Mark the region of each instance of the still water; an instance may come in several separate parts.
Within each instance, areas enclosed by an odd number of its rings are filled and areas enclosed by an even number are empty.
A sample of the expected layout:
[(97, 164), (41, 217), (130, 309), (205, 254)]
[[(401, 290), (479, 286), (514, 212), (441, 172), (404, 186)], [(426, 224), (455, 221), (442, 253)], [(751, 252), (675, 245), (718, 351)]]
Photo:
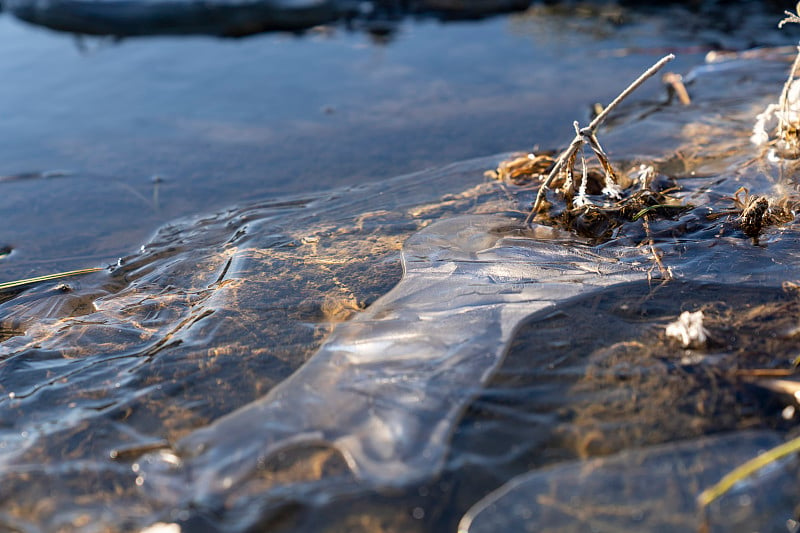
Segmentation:
[[(67, 172), (62, 178), (5, 183), (1, 207), (8, 223), (0, 239), (16, 250), (4, 265), (4, 280), (113, 261), (137, 247), (164, 221), (267, 197), (379, 180), (456, 161), (539, 145), (554, 147), (571, 137), (570, 121), (587, 117), (590, 104), (609, 100), (619, 90), (617, 80), (631, 79), (666, 48), (687, 48), (672, 68), (681, 70), (701, 60), (703, 51), (731, 39), (712, 31), (699, 39), (682, 31), (670, 36), (671, 18), (631, 13), (633, 23), (619, 27), (595, 16), (515, 16), (460, 23), (404, 22), (393, 41), (377, 45), (365, 34), (339, 29), (299, 36), (272, 34), (225, 40), (209, 37), (127, 39), (80, 38), (26, 25), (7, 15), (0, 18), (0, 70), (5, 81), (0, 87), (0, 172), (7, 176), (30, 173)], [(643, 89), (641, 97), (664, 97), (659, 86)], [(759, 41), (766, 44), (780, 37), (771, 27)]]
[[(747, 5), (722, 27), (677, 8), (643, 11), (609, 7), (560, 13), (543, 9), (467, 22), (402, 21), (388, 41), (333, 25), (300, 35), (265, 34), (232, 41), (209, 37), (79, 38), (0, 17), (0, 169), (5, 227), (0, 239), (13, 250), (1, 263), (4, 280), (90, 266), (114, 266), (97, 274), (9, 294), (1, 306), (5, 339), (0, 345), (0, 525), (15, 531), (136, 531), (157, 521), (180, 524), (185, 531), (445, 531), (566, 527), (556, 518), (526, 505), (543, 486), (570, 487), (582, 457), (612, 456), (592, 468), (597, 487), (632, 486), (679, 457), (688, 466), (669, 479), (677, 494), (665, 504), (682, 523), (693, 523), (692, 484), (711, 482), (734, 465), (706, 457), (716, 447), (741, 460), (782, 439), (793, 425), (776, 414), (775, 399), (731, 380), (725, 366), (784, 367), (796, 347), (791, 325), (774, 317), (793, 316), (796, 301), (780, 284), (796, 279), (796, 228), (775, 230), (757, 247), (728, 225), (703, 220), (700, 210), (721, 207), (743, 182), (759, 194), (793, 189), (756, 164), (747, 140), (754, 116), (779, 92), (788, 57), (703, 67), (708, 50), (793, 43), (792, 27), (778, 34), (768, 7), (753, 7), (762, 16), (745, 16)], [(562, 148), (596, 101), (605, 102), (667, 50), (680, 55), (669, 69), (694, 75), (695, 107), (681, 108), (655, 80), (636, 94), (604, 143), (615, 162), (626, 167), (650, 158), (682, 183), (695, 210), (652, 229), (668, 266), (683, 280), (649, 301), (648, 263), (635, 230), (599, 247), (560, 233), (509, 235), (533, 195), (483, 178), (511, 149)], [(725, 340), (698, 363), (674, 363), (654, 332), (686, 308), (702, 307)], [(783, 516), (793, 493), (772, 503), (737, 504), (745, 518), (717, 510), (720, 527), (748, 526), (764, 516)], [(633, 506), (640, 525), (651, 496), (628, 488), (628, 498), (607, 505)], [(611, 531), (623, 527), (598, 512), (569, 517)], [(647, 398), (647, 408), (614, 411), (619, 397)], [(672, 427), (662, 414), (677, 401), (683, 423)], [(745, 307), (757, 326), (749, 338), (737, 311)], [(644, 364), (629, 354), (635, 343), (650, 347)], [(724, 391), (710, 400), (692, 395), (710, 385)], [(742, 437), (717, 441), (706, 435), (734, 431)], [(565, 316), (585, 326), (584, 336), (575, 334)], [(765, 335), (784, 340), (766, 347), (757, 344)], [(650, 466), (623, 475), (630, 461)], [(645, 527), (662, 527), (657, 515)]]

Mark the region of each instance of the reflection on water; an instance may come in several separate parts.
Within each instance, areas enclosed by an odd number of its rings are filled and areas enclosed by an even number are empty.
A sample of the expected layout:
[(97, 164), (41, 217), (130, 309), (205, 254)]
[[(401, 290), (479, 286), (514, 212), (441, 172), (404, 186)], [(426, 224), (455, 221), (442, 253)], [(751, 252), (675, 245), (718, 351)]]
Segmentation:
[[(299, 38), (277, 33), (236, 40), (157, 37), (117, 42), (59, 34), (21, 24), (8, 15), (0, 17), (0, 102), (0, 175), (56, 171), (69, 172), (64, 178), (4, 184), (0, 205), (7, 222), (0, 244), (11, 244), (16, 252), (4, 262), (3, 280), (111, 262), (135, 249), (163, 222), (276, 195), (375, 181), (452, 162), (538, 144), (554, 147), (571, 137), (570, 121), (585, 118), (593, 101), (608, 101), (618, 91), (617, 79), (633, 79), (652, 56), (680, 42), (680, 57), (673, 68), (681, 71), (698, 62), (709, 47), (750, 45), (754, 34), (760, 43), (788, 42), (762, 10), (760, 17), (740, 17), (738, 35), (712, 30), (687, 33), (689, 14), (626, 11), (621, 24), (605, 21), (606, 35), (595, 32), (597, 15), (525, 14), (457, 24), (400, 23), (396, 38), (387, 46), (372, 45), (366, 36), (335, 27)], [(664, 98), (663, 90), (655, 84), (642, 90), (638, 98)]]
[[(793, 425), (782, 409), (793, 401), (731, 374), (731, 369), (789, 369), (796, 350), (796, 294), (781, 284), (798, 280), (796, 227), (771, 228), (757, 247), (725, 218), (709, 219), (743, 183), (755, 194), (796, 194), (790, 162), (779, 170), (748, 143), (753, 119), (777, 93), (785, 77), (786, 57), (704, 66), (689, 77), (693, 107), (660, 101), (662, 89), (651, 87), (619, 117), (603, 143), (625, 172), (648, 160), (682, 185), (681, 198), (694, 207), (676, 218), (626, 226), (607, 243), (591, 245), (551, 229), (519, 230), (533, 191), (486, 180), (482, 171), (496, 166), (500, 155), (398, 178), (362, 183), (416, 165), (524, 144), (509, 139), (534, 129), (555, 146), (572, 134), (569, 127), (554, 135), (549, 121), (565, 113), (547, 103), (555, 92), (566, 101), (586, 101), (582, 76), (600, 76), (614, 59), (580, 56), (568, 44), (541, 51), (526, 37), (504, 33), (505, 18), (445, 30), (421, 25), (387, 49), (362, 51), (355, 36), (300, 41), (271, 36), (243, 41), (135, 41), (79, 55), (58, 36), (37, 35), (30, 48), (74, 63), (53, 71), (48, 91), (16, 71), (32, 95), (9, 91), (3, 104), (20, 126), (19, 153), (6, 146), (9, 179), (2, 182), (6, 212), (23, 197), (35, 200), (18, 216), (7, 272), (91, 263), (126, 256), (101, 273), (25, 290), (0, 303), (4, 337), (0, 351), (0, 525), (16, 530), (136, 530), (157, 521), (179, 523), (185, 531), (454, 531), (466, 512), (477, 528), (497, 523), (498, 515), (484, 509), (529, 497), (529, 478), (569, 488), (584, 463), (564, 463), (560, 470), (527, 472), (578, 458), (611, 455), (592, 478), (603, 488), (647, 482), (650, 469), (618, 472), (630, 456), (658, 471), (672, 455), (706, 466), (705, 476), (720, 476), (730, 463), (703, 463), (705, 448), (730, 441), (685, 441), (711, 433), (753, 430), (731, 454), (742, 458), (764, 443), (779, 442)], [(665, 339), (662, 328), (682, 311), (701, 308), (709, 317), (708, 329), (719, 342), (704, 353), (688, 353)], [(679, 281), (659, 288), (650, 281), (649, 238)], [(681, 490), (664, 494), (679, 523), (696, 524)], [(296, 60), (329, 65), (331, 93)], [(136, 253), (122, 253), (165, 218), (195, 214), (165, 225)], [(792, 509), (739, 505), (746, 521)], [(414, 59), (422, 43), (438, 43), (443, 54)], [(615, 80), (591, 93), (600, 100), (619, 89)], [(622, 74), (642, 57), (629, 56), (614, 63)], [(545, 60), (537, 70), (523, 66), (537, 50)], [(120, 98), (87, 106), (116, 87)], [(631, 455), (625, 449), (656, 444), (667, 446)], [(19, 176), (42, 167), (71, 172)], [(474, 39), (481, 31), (493, 36), (491, 47)], [(489, 61), (490, 51), (509, 60), (502, 65)], [(237, 206), (198, 216), (225, 202)], [(298, 193), (265, 201), (268, 192)], [(9, 32), (28, 32), (4, 19)], [(42, 238), (43, 224), (60, 233)], [(562, 71), (571, 59), (583, 69)], [(36, 95), (47, 109), (34, 113)], [(333, 49), (323, 60), (313, 50)]]

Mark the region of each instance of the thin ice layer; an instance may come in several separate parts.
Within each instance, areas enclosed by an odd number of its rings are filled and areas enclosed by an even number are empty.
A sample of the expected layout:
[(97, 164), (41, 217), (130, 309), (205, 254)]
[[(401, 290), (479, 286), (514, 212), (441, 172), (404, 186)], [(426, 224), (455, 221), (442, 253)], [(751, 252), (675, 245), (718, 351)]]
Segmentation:
[[(130, 465), (109, 462), (107, 441), (123, 432), (135, 443), (149, 445), (156, 436), (183, 434), (231, 404), (230, 395), (247, 402), (295, 367), (246, 366), (250, 357), (269, 363), (273, 351), (260, 344), (268, 312), (287, 320), (287, 308), (304, 320), (318, 308), (304, 305), (276, 308), (274, 288), (299, 293), (312, 260), (327, 268), (332, 260), (354, 263), (353, 254), (343, 247), (321, 258), (318, 249), (327, 241), (340, 242), (345, 234), (364, 243), (360, 254), (374, 253), (372, 234), (402, 236), (427, 222), (419, 217), (448, 216), (448, 209), (406, 211), (402, 231), (389, 222), (371, 232), (368, 221), (383, 220), (386, 199), (415, 198), (410, 187), (420, 187), (427, 199), (433, 186), (462, 191), (455, 183), (475, 183), (476, 170), (454, 182), (453, 170), (336, 193), (317, 200), (198, 220), (192, 231), (163, 232), (164, 242), (147, 250), (113, 275), (111, 281), (131, 286), (91, 300), (98, 311), (39, 326), (4, 344), (4, 369), (15, 378), (40, 370), (44, 376), (31, 380), (31, 394), (7, 399), (7, 420), (15, 420), (27, 440), (47, 446), (10, 461), (21, 465), (13, 484), (3, 475), (6, 502), (48, 501), (38, 509), (53, 508), (53, 494), (61, 494), (55, 520), (69, 519), (77, 490), (63, 481), (67, 462), (75, 478), (87, 479), (86, 462), (103, 471), (113, 468), (114, 486), (136, 490)], [(499, 227), (517, 223), (499, 216), (441, 222), (408, 241), (405, 258), (406, 278), (398, 289), (369, 309), (353, 324), (343, 324), (314, 361), (264, 399), (179, 442), (185, 470), (166, 482), (184, 499), (215, 491), (236, 492), (239, 482), (263, 469), (261, 459), (301, 442), (321, 442), (339, 447), (368, 490), (376, 484), (399, 485), (437, 472), (456, 416), (493, 367), (515, 321), (558, 300), (628, 279), (643, 280), (651, 264), (641, 234), (592, 250), (572, 239), (568, 244), (513, 236)], [(713, 223), (689, 214), (685, 220), (653, 224), (655, 246), (665, 254), (664, 262), (679, 278), (779, 286), (782, 280), (797, 280), (798, 238), (794, 228), (770, 230), (761, 248)], [(714, 172), (726, 172), (713, 183), (727, 194), (744, 182), (762, 184), (753, 167), (738, 164), (753, 154), (737, 145), (729, 158), (711, 158)], [(109, 523), (118, 523), (124, 513), (144, 514), (110, 489), (101, 509)], [(280, 480), (243, 505), (288, 498), (300, 499), (293, 480)], [(696, 206), (714, 200), (705, 191), (708, 175), (683, 180)], [(332, 499), (341, 493), (341, 483), (320, 483), (314, 478), (314, 496)], [(89, 387), (92, 412), (73, 409), (69, 404)], [(465, 205), (482, 204), (470, 195), (458, 196), (452, 211), (468, 211)], [(689, 123), (698, 111), (667, 114), (678, 124)], [(146, 494), (159, 483), (143, 465)], [(52, 458), (41, 478), (32, 478), (29, 471), (42, 468), (43, 458)], [(351, 216), (367, 205), (371, 216), (359, 217), (353, 231)], [(82, 501), (99, 493), (96, 484), (87, 484)], [(70, 435), (53, 437), (53, 426), (70, 429)], [(277, 330), (276, 342), (286, 342), (286, 325)], [(249, 380), (257, 381), (261, 388), (241, 391)], [(29, 426), (44, 435), (27, 436)], [(408, 351), (393, 351), (408, 340)], [(120, 347), (120, 331), (130, 333)], [(64, 443), (90, 444), (69, 449)], [(725, 136), (735, 129), (723, 123)], [(730, 205), (717, 199), (715, 209)], [(53, 306), (54, 318), (65, 313)], [(410, 324), (410, 334), (397, 332)], [(178, 365), (190, 357), (192, 365)]]
[[(112, 529), (128, 521), (149, 523), (154, 510), (164, 508), (165, 500), (138, 491), (130, 462), (152, 447), (176, 440), (190, 431), (257, 398), (293, 372), (315, 352), (332, 326), (390, 289), (401, 276), (399, 256), (402, 243), (411, 232), (451, 212), (495, 211), (498, 189), (493, 183), (481, 183), (480, 171), (497, 163), (495, 157), (366, 185), (238, 207), (220, 213), (176, 222), (163, 228), (150, 243), (111, 270), (68, 281), (68, 286), (40, 285), (0, 304), (4, 326), (20, 333), (0, 344), (0, 462), (2, 469), (0, 525), (12, 517), (34, 518), (52, 530), (70, 526), (76, 499), (82, 500), (82, 512)], [(181, 486), (171, 495), (182, 497), (190, 491)]]
[(302, 442), (330, 442), (341, 452), (353, 472), (365, 482), (381, 486), (401, 486), (429, 476), (440, 468), (448, 448), (448, 437), (462, 409), (500, 361), (509, 336), (520, 319), (565, 298), (624, 281), (645, 279), (645, 270), (622, 263), (612, 255), (602, 255), (578, 245), (513, 237), (507, 230), (520, 222), (500, 216), (464, 216), (438, 222), (407, 240), (403, 253), (404, 276), (399, 285), (352, 321), (340, 324), (312, 360), (264, 397), (178, 442), (177, 450), (185, 459), (199, 497), (228, 489), (247, 478), (271, 455)]
[[(589, 247), (571, 240), (559, 242), (557, 233), (541, 228), (532, 232), (520, 231), (520, 220), (504, 216), (472, 215), (439, 221), (409, 238), (403, 249), (404, 276), (399, 285), (354, 319), (338, 326), (312, 360), (261, 398), (181, 440), (175, 448), (185, 461), (197, 500), (229, 490), (254, 474), (265, 460), (298, 443), (325, 443), (338, 449), (354, 474), (369, 486), (406, 486), (438, 473), (447, 452), (449, 436), (463, 409), (500, 362), (512, 332), (524, 317), (575, 296), (623, 282), (645, 280), (655, 267), (645, 247)], [(680, 242), (681, 253), (675, 252), (673, 239), (664, 240), (663, 266), (685, 280), (777, 285), (796, 276), (797, 233), (786, 231), (765, 249), (738, 237)]]
[(771, 432), (741, 432), (739, 433), (622, 452), (612, 457), (568, 463), (518, 476), (473, 506), (459, 523), (458, 533), (495, 533), (500, 531), (529, 532), (556, 532), (696, 531), (701, 530), (701, 520), (708, 520), (712, 531), (780, 531), (792, 517), (796, 498), (797, 459), (779, 462), (752, 477), (738, 483), (728, 495), (710, 506), (705, 517), (699, 511), (695, 498), (700, 491), (713, 485), (735, 467), (782, 442), (780, 436)]

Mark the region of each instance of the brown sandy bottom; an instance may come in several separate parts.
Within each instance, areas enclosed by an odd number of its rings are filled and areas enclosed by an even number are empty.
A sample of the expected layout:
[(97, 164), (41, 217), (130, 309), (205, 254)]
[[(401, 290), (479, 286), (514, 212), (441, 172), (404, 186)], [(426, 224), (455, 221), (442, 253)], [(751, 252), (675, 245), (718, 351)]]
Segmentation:
[[(797, 320), (800, 302), (793, 290), (675, 282), (652, 288), (645, 283), (619, 285), (530, 317), (518, 327), (504, 363), (479, 399), (474, 402), (453, 440), (459, 450), (477, 449), (500, 479), (518, 468), (529, 469), (573, 459), (610, 455), (622, 450), (731, 431), (767, 428), (788, 431), (796, 422), (781, 415), (784, 408), (794, 403), (790, 395), (770, 391), (771, 373), (792, 373), (800, 342)], [(665, 336), (665, 326), (686, 311), (702, 311), (710, 339), (706, 349), (685, 349), (675, 339)], [(491, 427), (505, 428), (505, 435), (486, 430)]]

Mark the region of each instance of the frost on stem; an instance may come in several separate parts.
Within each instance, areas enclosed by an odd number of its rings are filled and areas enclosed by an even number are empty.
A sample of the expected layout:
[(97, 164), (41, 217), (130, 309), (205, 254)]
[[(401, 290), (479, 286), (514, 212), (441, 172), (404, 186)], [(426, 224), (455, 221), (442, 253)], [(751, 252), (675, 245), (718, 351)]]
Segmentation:
[[(524, 188), (532, 183), (539, 183), (536, 199), (525, 223), (530, 225), (535, 219), (537, 224), (558, 225), (579, 235), (597, 241), (602, 241), (613, 237), (616, 229), (627, 223), (642, 223), (648, 233), (648, 220), (674, 216), (688, 207), (670, 195), (674, 188), (663, 189), (651, 186), (656, 173), (654, 167), (647, 165), (638, 167), (631, 172), (618, 172), (612, 165), (597, 137), (597, 131), (613, 110), (630, 94), (674, 57), (671, 53), (655, 63), (626, 88), (585, 127), (573, 121), (575, 136), (567, 148), (555, 157), (552, 153), (528, 154), (500, 163), (496, 170), (487, 172), (487, 176)], [(594, 161), (587, 161), (590, 156)]]
[[(769, 104), (765, 110), (757, 116), (750, 142), (756, 145), (770, 148), (770, 159), (796, 159), (800, 157), (800, 79), (797, 79), (797, 74), (800, 69), (800, 46), (780, 96), (778, 103)], [(800, 23), (800, 15), (786, 10), (786, 17), (779, 23), (779, 27), (789, 23)], [(796, 9), (800, 13), (800, 2)]]
[[(646, 235), (645, 243), (663, 280), (672, 279), (672, 273), (662, 263), (650, 231), (650, 221), (665, 218), (673, 218), (692, 206), (681, 203), (680, 199), (671, 195), (678, 187), (663, 188), (653, 185), (657, 170), (651, 165), (641, 165), (630, 172), (616, 172), (597, 137), (597, 131), (614, 109), (637, 88), (675, 57), (671, 53), (651, 66), (628, 86), (584, 128), (577, 122), (573, 123), (575, 135), (568, 147), (555, 157), (550, 153), (519, 155), (500, 164), (495, 171), (488, 171), (486, 176), (526, 188), (531, 182), (540, 184), (534, 204), (526, 219), (525, 224), (557, 225), (593, 242), (603, 242), (613, 238), (619, 228), (629, 223), (641, 225)], [(597, 161), (593, 164), (587, 164), (587, 154)], [(551, 191), (552, 202), (547, 197)]]
[[(596, 135), (597, 130), (603, 123), (609, 115), (620, 103), (643, 83), (655, 74), (668, 62), (674, 59), (674, 55), (668, 54), (648, 69), (626, 88), (584, 128), (580, 128), (577, 122), (573, 124), (576, 132), (575, 136), (569, 147), (556, 158), (549, 174), (540, 187), (535, 201), (526, 222), (531, 223), (544, 205), (547, 191), (551, 189), (557, 180), (569, 185), (569, 189), (564, 188), (560, 189), (569, 204), (574, 195), (573, 166), (577, 153), (587, 146), (593, 151), (603, 170), (604, 175), (603, 194), (617, 200), (621, 195), (621, 188), (617, 177), (605, 153), (600, 145)], [(585, 195), (580, 194), (580, 187), (587, 183), (583, 179), (579, 189), (578, 199), (581, 203), (586, 201)], [(586, 175), (586, 167), (585, 162), (582, 166), (582, 173)], [(577, 207), (572, 203), (571, 207)]]
[(795, 9), (796, 12), (794, 13), (790, 11), (785, 11), (786, 18), (785, 18), (779, 22), (778, 27), (781, 28), (788, 23), (800, 23), (800, 2), (798, 2)]
[[(582, 172), (580, 185), (577, 197), (575, 197), (572, 203), (573, 207), (583, 207), (588, 205), (592, 205), (592, 203), (587, 196), (587, 186), (589, 181), (585, 157), (582, 148), (581, 151), (581, 160)], [(569, 186), (573, 188), (572, 180), (569, 180)]]
[(800, 157), (800, 79), (796, 79), (797, 72), (800, 67), (800, 46), (798, 52), (778, 102), (769, 104), (765, 110), (757, 116), (751, 139), (753, 144), (770, 148), (772, 157), (776, 157), (794, 159)]

